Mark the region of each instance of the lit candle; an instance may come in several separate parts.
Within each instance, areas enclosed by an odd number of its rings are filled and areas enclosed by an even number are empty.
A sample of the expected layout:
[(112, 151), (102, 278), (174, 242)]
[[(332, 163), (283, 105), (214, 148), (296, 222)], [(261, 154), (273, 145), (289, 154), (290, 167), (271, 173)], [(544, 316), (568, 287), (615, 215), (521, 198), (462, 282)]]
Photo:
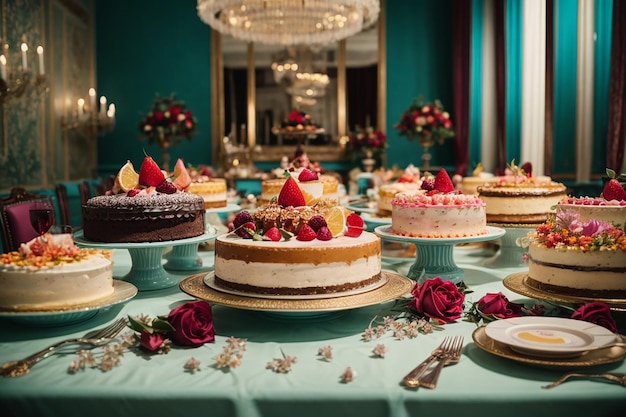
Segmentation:
[(94, 88), (90, 88), (89, 90), (90, 102), (90, 107), (89, 111), (95, 113), (97, 109), (96, 104), (96, 92)]
[(109, 106), (107, 114), (108, 117), (113, 118), (115, 117), (115, 106), (112, 102)]
[(78, 106), (78, 115), (79, 117), (83, 115), (84, 113), (84, 107), (85, 101), (83, 98), (79, 98), (77, 102)]
[(27, 69), (27, 55), (28, 47), (26, 43), (22, 43), (21, 45), (22, 57), (22, 66), (24, 71), (28, 70)]
[(37, 52), (39, 59), (39, 71), (40, 75), (44, 75), (45, 72), (44, 67), (43, 47), (42, 46), (38, 46), (37, 48)]
[(106, 111), (106, 106), (107, 100), (105, 96), (101, 96), (100, 99), (100, 113), (101, 115), (105, 115)]
[(5, 55), (0, 55), (0, 78), (1, 76), (2, 80), (6, 80), (6, 67), (7, 61)]

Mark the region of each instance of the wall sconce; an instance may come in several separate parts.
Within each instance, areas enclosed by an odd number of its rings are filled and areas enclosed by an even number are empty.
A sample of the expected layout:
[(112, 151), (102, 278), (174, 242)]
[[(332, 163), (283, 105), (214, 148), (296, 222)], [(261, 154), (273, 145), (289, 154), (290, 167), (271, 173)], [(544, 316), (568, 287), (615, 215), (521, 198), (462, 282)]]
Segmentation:
[(89, 88), (89, 103), (87, 104), (84, 98), (77, 99), (77, 107), (68, 120), (63, 123), (64, 128), (70, 130), (74, 130), (86, 137), (91, 138), (111, 132), (115, 125), (115, 104), (111, 103), (107, 106), (107, 100), (105, 96), (101, 96), (99, 100), (99, 108), (96, 104), (96, 92), (94, 88)]
[(36, 89), (40, 95), (48, 91), (45, 74), (44, 63), (44, 51), (42, 46), (39, 46), (35, 49), (38, 56), (38, 74), (33, 79), (33, 72), (29, 69), (28, 62), (28, 54), (29, 48), (25, 41), (20, 44), (21, 56), (21, 67), (13, 71), (10, 70), (8, 58), (8, 54), (9, 44), (3, 44), (3, 52), (0, 56), (0, 103), (11, 98), (21, 97), (31, 85)]

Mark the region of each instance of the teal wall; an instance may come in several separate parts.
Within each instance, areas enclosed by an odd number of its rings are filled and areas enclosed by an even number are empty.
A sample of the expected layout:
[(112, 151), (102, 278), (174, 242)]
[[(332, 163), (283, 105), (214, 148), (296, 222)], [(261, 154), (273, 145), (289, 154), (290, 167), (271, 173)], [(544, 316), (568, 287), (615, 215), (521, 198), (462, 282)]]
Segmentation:
[[(398, 1), (388, 0), (386, 14), (387, 88), (387, 122), (386, 131), (388, 138), (387, 160), (399, 167), (405, 167), (409, 164), (421, 165), (421, 149), (416, 141), (409, 142), (406, 137), (398, 135), (394, 126), (399, 120), (402, 113), (421, 95), (429, 102), (439, 98), (449, 112), (453, 108), (452, 71), (453, 67), (451, 45), (452, 40), (451, 13), (453, 0), (431, 1), (418, 0), (410, 1)], [(431, 151), (433, 158), (430, 164), (454, 167), (453, 140), (448, 140), (445, 144), (434, 146)]]
[(210, 27), (199, 20), (196, 10), (197, 0), (162, 0), (140, 1), (109, 0), (96, 2), (96, 61), (97, 91), (116, 105), (116, 126), (113, 132), (98, 138), (98, 167), (100, 176), (115, 173), (129, 158), (138, 170), (145, 152), (161, 162), (159, 147), (140, 140), (138, 125), (141, 118), (150, 110), (156, 93), (163, 95), (176, 94), (177, 99), (184, 101), (197, 119), (197, 133), (191, 142), (184, 141), (170, 149), (171, 167), (179, 156), (191, 165), (211, 164), (211, 93), (210, 82), (211, 72)]

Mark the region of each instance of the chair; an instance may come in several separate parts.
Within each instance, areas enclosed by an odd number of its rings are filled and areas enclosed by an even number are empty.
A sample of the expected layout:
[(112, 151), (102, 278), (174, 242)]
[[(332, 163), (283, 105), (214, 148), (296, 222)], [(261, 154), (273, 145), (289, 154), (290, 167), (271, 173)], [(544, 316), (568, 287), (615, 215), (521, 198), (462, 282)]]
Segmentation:
[[(74, 231), (79, 230), (82, 226), (82, 206), (91, 196), (91, 189), (88, 181), (84, 180), (83, 181), (67, 183), (55, 183), (55, 191), (58, 202), (61, 225), (70, 225)], [(68, 191), (68, 186), (74, 187)]]
[(38, 236), (38, 232), (31, 226), (29, 210), (36, 205), (44, 204), (54, 211), (54, 206), (51, 197), (34, 193), (30, 193), (25, 189), (21, 187), (16, 187), (11, 190), (9, 197), (0, 200), (0, 211), (3, 251), (8, 252), (17, 250), (21, 244), (29, 241)]

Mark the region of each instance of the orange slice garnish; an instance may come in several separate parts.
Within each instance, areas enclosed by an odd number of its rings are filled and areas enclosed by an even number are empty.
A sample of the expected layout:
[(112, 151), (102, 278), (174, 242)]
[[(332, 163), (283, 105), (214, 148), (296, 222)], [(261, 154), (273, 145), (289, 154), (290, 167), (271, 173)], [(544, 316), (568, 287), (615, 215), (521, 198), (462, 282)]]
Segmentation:
[(119, 170), (115, 180), (115, 184), (122, 190), (126, 192), (134, 188), (138, 185), (139, 181), (139, 174), (135, 171), (131, 161), (129, 159), (126, 164)]

